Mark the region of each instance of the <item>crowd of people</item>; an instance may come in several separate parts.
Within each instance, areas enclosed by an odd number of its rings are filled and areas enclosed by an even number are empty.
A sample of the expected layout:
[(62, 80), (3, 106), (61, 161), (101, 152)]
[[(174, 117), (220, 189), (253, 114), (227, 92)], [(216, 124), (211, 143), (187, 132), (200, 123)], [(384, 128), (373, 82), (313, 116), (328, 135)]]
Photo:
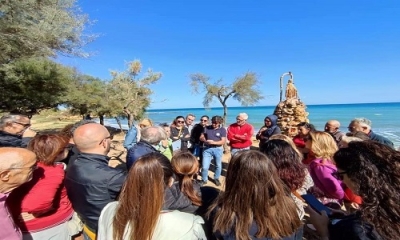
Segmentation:
[[(340, 131), (340, 123), (336, 120), (328, 120), (323, 131), (317, 130), (311, 123), (305, 122), (298, 124), (298, 135), (292, 138), (282, 134), (275, 115), (266, 115), (263, 127), (256, 133), (245, 112), (236, 116), (236, 122), (224, 128), (221, 116), (202, 116), (197, 124), (195, 115), (178, 116), (170, 123), (156, 125), (149, 119), (144, 119), (130, 128), (126, 134), (124, 143), (127, 153), (126, 161), (115, 167), (109, 167), (109, 154), (113, 137), (105, 127), (91, 120), (81, 121), (67, 126), (59, 132), (36, 134), (30, 129), (30, 119), (22, 115), (4, 115), (0, 121), (0, 239), (92, 239), (106, 240), (118, 239), (302, 239), (309, 230), (321, 239), (398, 239), (400, 235), (400, 155), (390, 140), (372, 131), (370, 119), (357, 118), (350, 121), (347, 134)], [(231, 149), (224, 187), (221, 187), (222, 162), (227, 146)], [(252, 149), (253, 137), (260, 141), (258, 150)], [(213, 161), (215, 166), (213, 177), (210, 170)], [(210, 178), (217, 188), (207, 183)]]

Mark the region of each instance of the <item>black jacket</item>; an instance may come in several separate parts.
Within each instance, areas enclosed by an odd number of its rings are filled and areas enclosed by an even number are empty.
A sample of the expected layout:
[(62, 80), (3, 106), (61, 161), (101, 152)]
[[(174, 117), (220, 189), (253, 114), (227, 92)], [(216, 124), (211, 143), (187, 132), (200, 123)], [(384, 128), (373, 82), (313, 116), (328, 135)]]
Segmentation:
[[(183, 193), (181, 192), (178, 181), (175, 181), (172, 186), (165, 189), (164, 198), (163, 210), (177, 210), (188, 213), (195, 213), (199, 206), (193, 205), (191, 200)], [(196, 192), (201, 196), (201, 194), (200, 185), (196, 182), (198, 181), (193, 181), (193, 187)]]
[(78, 214), (82, 220), (91, 230), (96, 232), (98, 227), (98, 219), (103, 208), (110, 202), (115, 201), (118, 196), (126, 177), (126, 171), (119, 169), (109, 167), (108, 164), (109, 159), (107, 156), (95, 154), (79, 153), (78, 158), (70, 165), (65, 178), (65, 184), (68, 196), (72, 204), (73, 208)]
[(0, 131), (0, 147), (19, 147), (23, 148), (27, 147), (27, 145), (31, 138), (22, 138), (22, 136), (8, 133), (3, 131)]

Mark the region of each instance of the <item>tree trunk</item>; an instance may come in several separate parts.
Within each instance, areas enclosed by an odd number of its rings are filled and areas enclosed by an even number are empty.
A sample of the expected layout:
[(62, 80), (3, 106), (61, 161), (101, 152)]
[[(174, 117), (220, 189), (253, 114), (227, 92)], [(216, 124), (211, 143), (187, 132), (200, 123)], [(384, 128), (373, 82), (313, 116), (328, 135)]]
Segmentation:
[(129, 129), (133, 126), (134, 118), (132, 114), (129, 114), (128, 117), (128, 123)]
[(223, 104), (223, 126), (225, 127), (226, 126), (227, 116), (227, 105), (225, 104)]
[(121, 123), (119, 118), (117, 117), (115, 117), (117, 123), (119, 127), (121, 132), (123, 131)]
[(103, 114), (99, 114), (99, 118), (101, 126), (102, 125), (104, 125), (104, 115)]

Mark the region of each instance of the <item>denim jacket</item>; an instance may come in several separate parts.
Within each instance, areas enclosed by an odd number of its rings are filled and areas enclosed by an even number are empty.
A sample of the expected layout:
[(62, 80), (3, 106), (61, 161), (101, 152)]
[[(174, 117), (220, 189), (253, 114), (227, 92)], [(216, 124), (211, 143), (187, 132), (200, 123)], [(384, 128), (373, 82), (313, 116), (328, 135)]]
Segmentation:
[(138, 131), (136, 126), (134, 125), (132, 125), (130, 129), (128, 131), (125, 137), (125, 138), (123, 146), (128, 150), (137, 143), (137, 137)]

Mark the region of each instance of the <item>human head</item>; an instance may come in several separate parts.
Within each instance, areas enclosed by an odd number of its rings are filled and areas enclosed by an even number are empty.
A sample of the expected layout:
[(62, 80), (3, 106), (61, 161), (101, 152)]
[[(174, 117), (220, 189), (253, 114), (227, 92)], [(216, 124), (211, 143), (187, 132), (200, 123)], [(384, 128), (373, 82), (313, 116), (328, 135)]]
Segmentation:
[(369, 134), (371, 130), (372, 124), (373, 123), (369, 120), (365, 118), (354, 118), (350, 123), (348, 127), (349, 132), (353, 133), (359, 131)]
[(292, 235), (301, 224), (296, 211), (296, 207), (292, 199), (288, 197), (288, 193), (278, 175), (276, 168), (270, 159), (264, 154), (258, 151), (251, 150), (237, 152), (231, 160), (227, 171), (225, 192), (221, 192), (217, 199), (210, 208), (209, 213), (216, 209), (215, 218), (213, 225), (213, 231), (219, 231), (223, 234), (228, 232), (233, 229), (236, 239), (250, 239), (249, 233), (249, 228), (254, 220), (258, 228), (257, 238), (266, 237), (276, 239)]
[(236, 118), (236, 123), (240, 126), (244, 125), (247, 122), (248, 116), (246, 113), (239, 113), (237, 117)]
[(37, 159), (35, 154), (31, 151), (23, 148), (18, 148), (2, 147), (0, 150), (0, 193), (8, 193), (10, 192), (24, 183), (31, 180), (33, 171), (36, 169), (36, 163)]
[(316, 130), (313, 124), (311, 124), (307, 122), (302, 122), (297, 125), (299, 134), (301, 135), (299, 136), (305, 137), (311, 132)]
[(167, 138), (167, 137), (166, 133), (162, 127), (156, 126), (151, 126), (153, 127), (149, 127), (142, 129), (141, 130), (141, 140), (146, 142), (152, 145), (157, 146), (160, 142), (161, 141)]
[(74, 132), (73, 136), (73, 140), (76, 146), (80, 152), (85, 153), (90, 153), (95, 154), (106, 155), (110, 151), (111, 141), (113, 136), (109, 132), (103, 125), (96, 123), (89, 123), (78, 127)]
[[(300, 158), (300, 162), (303, 158), (303, 155), (298, 149), (293, 141), (289, 136), (282, 134), (277, 134), (273, 135), (268, 139), (271, 140), (277, 139), (285, 141), (291, 145), (293, 149), (297, 152)], [(262, 151), (261, 147), (260, 150), (261, 151)]]
[(160, 127), (162, 127), (166, 134), (167, 138), (169, 138), (171, 134), (170, 127), (167, 123), (164, 123), (160, 124)]
[(164, 190), (173, 183), (173, 172), (171, 164), (166, 157), (159, 153), (150, 153), (141, 157), (134, 163), (129, 172), (119, 198), (119, 205), (113, 220), (113, 239), (125, 239), (124, 235), (126, 227), (129, 225), (131, 229), (129, 239), (150, 239), (153, 232), (159, 219), (158, 218), (164, 202)]
[(194, 175), (198, 173), (199, 167), (198, 160), (192, 153), (188, 152), (177, 152), (172, 158), (171, 162), (174, 172), (176, 173), (179, 180), (181, 191), (183, 193), (192, 201), (194, 205), (201, 206), (201, 199), (195, 191), (193, 187), (193, 181)]
[(67, 148), (69, 137), (58, 134), (42, 134), (40, 135), (36, 135), (29, 143), (27, 149), (30, 150), (36, 154), (38, 161), (42, 162), (44, 165), (51, 166), (57, 161), (60, 161), (66, 158), (68, 154), (68, 148)]
[(195, 120), (195, 115), (190, 113), (190, 114), (187, 115), (185, 119), (185, 122), (187, 126), (193, 125), (193, 124)]
[(211, 126), (214, 128), (219, 128), (223, 122), (223, 118), (220, 116), (213, 116), (211, 119)]
[(278, 173), (281, 179), (290, 190), (295, 190), (299, 189), (302, 185), (306, 176), (306, 169), (305, 165), (301, 161), (301, 159), (299, 155), (291, 145), (287, 142), (283, 140), (273, 139), (266, 142), (263, 146), (263, 152), (274, 164), (278, 171)]
[(340, 122), (336, 120), (328, 120), (330, 121), (326, 122), (325, 126), (324, 131), (330, 133), (335, 133), (339, 130), (340, 126)]
[(91, 123), (96, 123), (95, 121), (89, 120), (81, 120), (73, 124), (69, 124), (64, 127), (60, 132), (61, 134), (69, 137), (70, 139), (70, 143), (74, 144), (73, 139), (73, 135), (75, 130), (79, 127), (86, 124)]
[(174, 120), (173, 125), (175, 125), (177, 127), (183, 127), (185, 123), (185, 120), (183, 116), (177, 116)]
[(400, 232), (400, 225), (395, 223), (399, 221), (400, 217), (400, 204), (399, 200), (400, 188), (400, 153), (388, 146), (370, 140), (358, 142), (350, 142), (347, 148), (343, 148), (335, 153), (334, 158), (337, 168), (337, 172), (336, 176), (342, 179), (345, 184), (355, 193), (361, 196), (363, 203), (361, 206), (361, 212), (363, 219), (372, 224), (373, 224), (378, 233), (385, 239), (397, 239)]
[(27, 116), (23, 115), (19, 115), (11, 114), (9, 115), (5, 115), (0, 118), (0, 130), (6, 132), (10, 134), (18, 135), (22, 135), (26, 129), (30, 127), (31, 125), (30, 119)]
[(332, 158), (334, 154), (338, 149), (337, 145), (333, 137), (328, 133), (320, 131), (316, 131), (314, 132), (310, 132), (309, 134), (309, 138), (306, 142), (306, 148), (310, 149), (316, 158), (321, 158), (324, 160), (332, 161)]
[(348, 144), (353, 141), (363, 141), (363, 139), (357, 137), (351, 136), (343, 136), (340, 141), (338, 145), (340, 149), (341, 148), (345, 148), (348, 147)]
[(151, 119), (146, 118), (142, 120), (141, 120), (139, 124), (139, 126), (141, 129), (153, 126), (153, 123)]
[(276, 125), (277, 123), (278, 117), (275, 115), (270, 115), (266, 116), (264, 120), (264, 124), (266, 127), (270, 127)]
[(200, 120), (200, 124), (203, 126), (207, 126), (208, 125), (209, 117), (206, 115), (202, 115), (204, 116), (201, 116)]

